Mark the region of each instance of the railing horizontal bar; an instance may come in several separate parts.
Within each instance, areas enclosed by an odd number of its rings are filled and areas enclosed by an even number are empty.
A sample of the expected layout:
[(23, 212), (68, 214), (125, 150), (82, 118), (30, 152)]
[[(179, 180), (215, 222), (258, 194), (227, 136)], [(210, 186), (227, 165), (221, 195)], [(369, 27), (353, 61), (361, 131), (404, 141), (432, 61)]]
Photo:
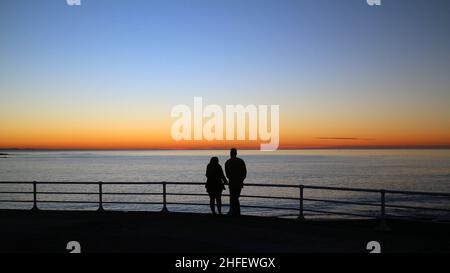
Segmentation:
[(49, 195), (97, 195), (100, 193), (96, 192), (54, 192), (42, 191), (38, 191), (40, 192), (36, 192), (36, 194)]
[[(42, 182), (40, 181), (35, 183), (38, 185), (75, 185), (73, 186), (80, 185), (97, 185), (100, 183), (98, 182)], [(30, 183), (32, 184), (34, 183), (32, 182)], [(29, 183), (31, 182), (27, 182)]]
[(121, 193), (111, 192), (105, 192), (101, 194), (104, 195), (150, 195), (148, 196), (153, 195), (162, 195), (162, 193), (144, 193), (128, 192)]
[(31, 184), (30, 185), (34, 183), (30, 181), (26, 182), (22, 182), (18, 181), (17, 182), (13, 181), (0, 181), (0, 185), (3, 184), (25, 184), (23, 185), (27, 184)]
[[(246, 198), (250, 198), (267, 199), (271, 199), (288, 200), (299, 200), (299, 198), (289, 197), (271, 196), (267, 196), (249, 195), (241, 195), (241, 197)], [(230, 195), (226, 195), (224, 196), (228, 196)]]
[(246, 183), (245, 182), (244, 187), (248, 186), (253, 187), (268, 187), (285, 188), (299, 188), (300, 186), (300, 184), (296, 185), (288, 184), (270, 184), (252, 183)]
[[(184, 205), (201, 206), (208, 206), (211, 204), (207, 203), (198, 203), (182, 202), (166, 202), (167, 205)], [(222, 206), (228, 206), (227, 204), (223, 204)]]
[(205, 185), (205, 182), (165, 182), (167, 186), (168, 185), (179, 185), (196, 186), (200, 186)]
[(65, 204), (63, 203), (69, 204), (73, 203), (74, 204), (98, 204), (98, 202), (94, 201), (80, 201), (70, 200), (66, 201), (56, 200), (40, 200), (36, 202), (39, 203), (60, 203)]
[(0, 194), (33, 194), (33, 192), (16, 192), (13, 191), (9, 192), (0, 192)]
[(434, 196), (439, 197), (437, 196), (444, 197), (450, 197), (450, 193), (446, 193), (430, 192), (409, 191), (401, 191), (391, 190), (387, 190), (384, 192), (391, 194), (398, 194), (415, 195), (419, 195)]
[[(386, 219), (397, 220), (413, 220), (416, 222), (429, 223), (430, 221), (431, 220), (426, 220), (417, 216), (405, 216), (388, 214), (386, 215)], [(433, 219), (432, 221), (438, 223), (450, 224), (449, 220), (434, 218)]]
[[(252, 183), (245, 183), (245, 187), (249, 186), (250, 187), (254, 187), (252, 186), (259, 187), (270, 187), (289, 188), (297, 188), (301, 185), (283, 184), (272, 184)], [(186, 185), (197, 186), (199, 185), (204, 186), (205, 184), (205, 182), (164, 182), (168, 185)]]
[(302, 200), (307, 201), (324, 202), (333, 203), (344, 204), (357, 205), (370, 206), (374, 206), (378, 207), (381, 205), (379, 204), (362, 202), (344, 201), (339, 200), (323, 199), (305, 198)]
[[(298, 198), (290, 197), (284, 197), (270, 196), (266, 196), (248, 195), (242, 195), (239, 197), (244, 198), (251, 198), (270, 199), (291, 200), (298, 200)], [(210, 196), (207, 194), (187, 193), (168, 193), (165, 195), (176, 196)], [(222, 197), (227, 197), (230, 195), (228, 194), (223, 194)]]
[(359, 214), (351, 213), (337, 212), (327, 211), (311, 209), (304, 209), (305, 212), (312, 212), (326, 214), (341, 215), (348, 216), (352, 216), (368, 218), (376, 218), (376, 216), (372, 215)]
[(161, 185), (165, 182), (102, 182), (103, 185)]
[(287, 214), (281, 214), (276, 216), (279, 217), (294, 217), (298, 218), (298, 213), (293, 214), (295, 213), (289, 213)]
[[(202, 193), (166, 193), (167, 196), (208, 196), (208, 194)], [(227, 195), (222, 195), (222, 197), (225, 196), (229, 196)]]
[(423, 207), (419, 207), (403, 205), (386, 205), (386, 208), (395, 208), (406, 209), (423, 210), (431, 210), (435, 211), (450, 212), (450, 209), (438, 208)]
[(280, 207), (268, 206), (264, 206), (248, 205), (241, 205), (241, 207), (248, 208), (254, 208), (267, 209), (284, 210), (288, 210), (299, 211), (299, 208), (287, 207)]
[(106, 202), (104, 201), (101, 203), (106, 204), (147, 204), (158, 205), (162, 205), (162, 202), (128, 202), (122, 201), (124, 202), (120, 201), (114, 202), (110, 201), (112, 202)]
[(0, 203), (33, 203), (33, 201), (31, 200), (0, 200)]
[(337, 187), (321, 186), (317, 186), (303, 185), (304, 189), (315, 189), (326, 190), (345, 191), (361, 192), (376, 193), (380, 193), (381, 191), (382, 190), (370, 189), (355, 188), (341, 187)]
[[(239, 207), (244, 208), (252, 208), (267, 209), (286, 210), (290, 210), (297, 211), (300, 209), (296, 208), (282, 207), (264, 206), (243, 205), (242, 205)], [(209, 206), (209, 204), (207, 203), (202, 203), (184, 202), (167, 202), (168, 205), (183, 205), (202, 206)], [(222, 205), (225, 206), (229, 206), (227, 205)]]
[[(72, 182), (66, 181), (62, 182), (54, 181), (36, 181), (37, 186), (38, 185), (42, 184), (49, 185), (53, 184), (54, 185), (69, 185), (67, 184), (74, 185), (98, 185), (100, 182), (95, 182), (71, 181)], [(165, 182), (101, 182), (101, 183), (105, 185), (161, 185)], [(11, 181), (0, 181), (0, 185), (3, 184), (31, 184), (31, 185), (35, 182), (31, 181), (19, 182), (18, 180), (17, 182)], [(201, 184), (205, 184), (203, 183), (198, 183)]]

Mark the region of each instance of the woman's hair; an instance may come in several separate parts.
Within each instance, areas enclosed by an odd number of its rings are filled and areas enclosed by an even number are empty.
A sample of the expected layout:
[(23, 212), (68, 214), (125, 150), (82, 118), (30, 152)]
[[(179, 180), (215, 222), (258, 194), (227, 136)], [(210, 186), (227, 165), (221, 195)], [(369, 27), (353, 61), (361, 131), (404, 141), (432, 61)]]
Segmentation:
[(218, 164), (219, 162), (219, 161), (218, 157), (212, 157), (210, 160), (210, 164)]

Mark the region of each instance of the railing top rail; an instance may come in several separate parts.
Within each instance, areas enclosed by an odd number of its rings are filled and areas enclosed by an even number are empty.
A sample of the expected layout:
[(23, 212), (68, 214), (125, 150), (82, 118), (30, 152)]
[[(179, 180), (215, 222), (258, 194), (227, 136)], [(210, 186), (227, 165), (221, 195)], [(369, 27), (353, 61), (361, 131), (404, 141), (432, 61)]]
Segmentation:
[(0, 181), (0, 185), (3, 184), (31, 184), (35, 183), (31, 181), (26, 182), (16, 181), (18, 182), (12, 181)]
[(161, 185), (167, 182), (102, 182), (102, 184), (107, 185)]
[(390, 190), (385, 190), (386, 193), (395, 194), (401, 194), (416, 195), (420, 195), (437, 196), (443, 196), (450, 197), (450, 193), (429, 192), (413, 191), (408, 191)]
[[(450, 193), (429, 192), (413, 191), (388, 190), (380, 189), (370, 189), (346, 187), (321, 186), (317, 186), (297, 184), (274, 184), (252, 183), (245, 183), (245, 186), (252, 187), (261, 187), (284, 188), (297, 188), (302, 187), (305, 189), (332, 190), (337, 191), (351, 191), (355, 192), (378, 193), (383, 192), (391, 194), (402, 194), (435, 196), (450, 197)], [(55, 182), (47, 181), (0, 181), (0, 185), (5, 184), (33, 184), (35, 183), (39, 185), (98, 185), (100, 182), (104, 185), (164, 185), (162, 184), (171, 185), (188, 185), (186, 186), (204, 185), (206, 182), (178, 182), (172, 181), (150, 182), (105, 182), (101, 181), (93, 182), (74, 181), (70, 182), (69, 181), (61, 182), (53, 181)]]
[(55, 182), (45, 181), (0, 181), (0, 185), (3, 184), (31, 184), (29, 185), (36, 184), (43, 184), (62, 185), (97, 185), (100, 183), (98, 182), (74, 182), (76, 181), (70, 182), (61, 182), (53, 181)]
[(315, 189), (328, 190), (345, 191), (364, 192), (375, 193), (379, 193), (384, 190), (372, 189), (355, 188), (347, 187), (341, 187), (323, 186), (319, 186), (303, 185), (304, 189)]
[[(300, 184), (273, 184), (253, 183), (245, 183), (244, 186), (266, 187), (270, 187), (287, 188), (299, 188), (300, 186)], [(205, 185), (205, 182), (175, 182), (172, 181), (168, 182), (160, 182), (169, 185)]]

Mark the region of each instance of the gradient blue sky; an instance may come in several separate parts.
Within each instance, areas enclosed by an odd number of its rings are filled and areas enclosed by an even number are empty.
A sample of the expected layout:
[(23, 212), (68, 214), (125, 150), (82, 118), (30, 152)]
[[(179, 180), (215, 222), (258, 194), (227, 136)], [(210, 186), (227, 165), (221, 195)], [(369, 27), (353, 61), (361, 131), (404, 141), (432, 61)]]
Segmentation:
[[(67, 137), (71, 130), (85, 132), (83, 138), (93, 130), (100, 135), (120, 131), (116, 145), (125, 142), (141, 143), (143, 147), (153, 147), (158, 143), (142, 144), (143, 140), (152, 132), (162, 138), (169, 133), (171, 107), (179, 103), (192, 104), (193, 96), (203, 96), (206, 104), (280, 104), (282, 115), (282, 144), (287, 146), (344, 145), (401, 145), (450, 144), (450, 0), (383, 0), (380, 7), (369, 7), (364, 0), (276, 0), (170, 0), (160, 1), (138, 0), (82, 0), (81, 7), (69, 7), (64, 0), (1, 0), (0, 6), (0, 97), (1, 147), (45, 147), (45, 142), (33, 142), (32, 137), (54, 139)], [(344, 141), (330, 142), (323, 138), (365, 138), (364, 143)], [(62, 146), (71, 147), (69, 138), (55, 142)]]

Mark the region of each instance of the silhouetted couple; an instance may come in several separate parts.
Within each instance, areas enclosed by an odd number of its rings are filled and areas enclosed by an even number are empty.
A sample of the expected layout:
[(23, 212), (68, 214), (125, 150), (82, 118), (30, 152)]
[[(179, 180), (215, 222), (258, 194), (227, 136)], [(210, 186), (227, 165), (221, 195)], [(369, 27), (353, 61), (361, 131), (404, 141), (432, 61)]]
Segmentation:
[[(233, 148), (230, 151), (230, 157), (225, 164), (225, 168), (226, 178), (222, 168), (217, 157), (212, 157), (207, 167), (206, 174), (207, 179), (206, 188), (210, 198), (210, 205), (212, 213), (216, 215), (215, 208), (215, 202), (217, 205), (218, 213), (222, 215), (221, 209), (222, 205), (221, 198), (223, 190), (225, 190), (225, 185), (229, 185), (230, 197), (230, 209), (229, 214), (233, 216), (240, 216), (240, 206), (239, 199), (243, 185), (247, 172), (245, 162), (241, 159), (237, 157), (237, 150)], [(229, 183), (227, 180), (228, 177)]]

